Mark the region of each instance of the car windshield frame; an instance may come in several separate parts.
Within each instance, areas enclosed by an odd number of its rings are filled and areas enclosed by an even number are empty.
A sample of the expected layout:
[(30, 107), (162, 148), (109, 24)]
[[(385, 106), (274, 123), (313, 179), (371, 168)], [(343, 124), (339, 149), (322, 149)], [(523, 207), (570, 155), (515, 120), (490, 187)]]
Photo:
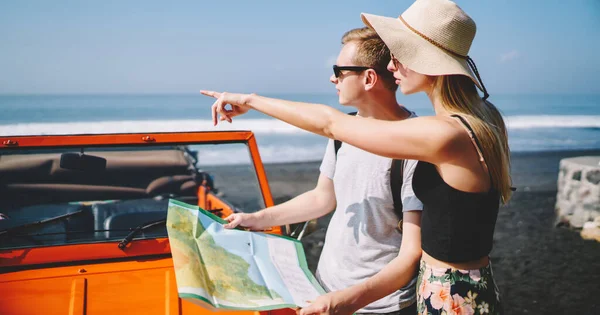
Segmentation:
[[(258, 189), (265, 207), (273, 206), (273, 200), (268, 183), (265, 170), (261, 160), (254, 134), (250, 131), (219, 131), (217, 132), (179, 132), (149, 133), (105, 134), (81, 135), (57, 135), (0, 137), (0, 156), (14, 154), (18, 152), (54, 149), (77, 149), (85, 147), (86, 149), (103, 148), (127, 148), (138, 147), (142, 149), (146, 148), (150, 150), (154, 147), (179, 146), (190, 146), (210, 144), (246, 144), (250, 158), (249, 164), (254, 172)], [(135, 237), (139, 239), (165, 238), (167, 236), (154, 236), (150, 234), (146, 236)], [(30, 222), (25, 222), (26, 226), (38, 224), (45, 224), (45, 220), (37, 220)], [(124, 238), (119, 239), (108, 239), (102, 242), (118, 242)], [(83, 244), (94, 243), (94, 241), (83, 241), (75, 244)], [(0, 246), (0, 251), (12, 248), (9, 246)], [(26, 246), (28, 247), (11, 247), (13, 248), (31, 248), (37, 246)], [(48, 246), (63, 245), (71, 245), (69, 244), (52, 244)], [(64, 217), (71, 217), (67, 213)]]

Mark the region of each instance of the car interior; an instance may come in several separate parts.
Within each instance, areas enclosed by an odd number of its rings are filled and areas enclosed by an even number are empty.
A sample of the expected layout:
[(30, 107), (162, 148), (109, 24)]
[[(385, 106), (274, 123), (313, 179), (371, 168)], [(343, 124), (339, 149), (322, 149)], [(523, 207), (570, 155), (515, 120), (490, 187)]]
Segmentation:
[(50, 152), (46, 150), (3, 153), (0, 157), (0, 212), (4, 219), (0, 221), (0, 248), (54, 245), (81, 242), (99, 242), (124, 237), (137, 228), (136, 237), (167, 237), (165, 224), (151, 224), (165, 220), (168, 200), (172, 198), (196, 205), (198, 188), (203, 184), (213, 189), (210, 175), (197, 169), (195, 154), (183, 145), (148, 149), (111, 147), (81, 150), (65, 149)]

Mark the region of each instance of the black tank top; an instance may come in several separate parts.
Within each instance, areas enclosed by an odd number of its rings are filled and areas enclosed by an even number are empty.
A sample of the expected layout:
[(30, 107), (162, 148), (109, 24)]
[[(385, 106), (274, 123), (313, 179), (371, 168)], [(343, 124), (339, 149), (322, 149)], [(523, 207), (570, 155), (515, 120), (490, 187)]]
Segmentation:
[[(421, 224), (422, 249), (431, 256), (441, 261), (458, 263), (472, 261), (488, 255), (492, 249), (493, 235), (500, 203), (498, 191), (492, 187), (488, 192), (464, 192), (450, 186), (442, 179), (434, 165), (420, 160), (416, 167), (413, 178), (413, 189), (416, 195), (424, 205)], [(469, 131), (475, 145), (480, 153), (477, 139), (468, 124), (462, 117), (453, 115), (461, 120)]]

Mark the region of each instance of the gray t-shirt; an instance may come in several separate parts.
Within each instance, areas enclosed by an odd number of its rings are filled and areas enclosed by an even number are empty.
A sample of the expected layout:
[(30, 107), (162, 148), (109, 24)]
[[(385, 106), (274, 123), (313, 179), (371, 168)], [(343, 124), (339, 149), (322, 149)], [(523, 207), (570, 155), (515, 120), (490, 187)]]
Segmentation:
[[(326, 291), (340, 290), (359, 283), (376, 274), (398, 255), (403, 235), (396, 229), (399, 219), (395, 213), (390, 182), (390, 172), (392, 159), (373, 154), (344, 143), (339, 150), (336, 158), (334, 148), (334, 141), (330, 139), (320, 169), (322, 174), (333, 180), (337, 202), (337, 206), (329, 224), (323, 248), (317, 268), (317, 278)], [(397, 311), (412, 304), (415, 300), (415, 278), (406, 287), (370, 304), (359, 311), (369, 313), (384, 313)], [(412, 179), (417, 160), (406, 160), (401, 195), (403, 211), (422, 210), (423, 206), (414, 194), (412, 187)]]

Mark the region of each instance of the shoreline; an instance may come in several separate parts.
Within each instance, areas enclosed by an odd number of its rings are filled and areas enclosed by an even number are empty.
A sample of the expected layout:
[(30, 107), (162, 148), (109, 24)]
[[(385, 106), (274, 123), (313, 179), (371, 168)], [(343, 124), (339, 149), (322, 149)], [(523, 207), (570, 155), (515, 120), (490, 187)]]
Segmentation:
[[(557, 191), (556, 182), (558, 178), (559, 163), (562, 158), (591, 155), (594, 156), (600, 156), (600, 149), (591, 149), (587, 150), (570, 150), (515, 152), (511, 153), (511, 173), (513, 184), (517, 189), (516, 193), (527, 191)], [(272, 194), (274, 199), (284, 199), (289, 195), (291, 197), (314, 188), (319, 174), (319, 168), (321, 161), (284, 162), (268, 163), (264, 163)], [(234, 168), (237, 166), (229, 166)]]

